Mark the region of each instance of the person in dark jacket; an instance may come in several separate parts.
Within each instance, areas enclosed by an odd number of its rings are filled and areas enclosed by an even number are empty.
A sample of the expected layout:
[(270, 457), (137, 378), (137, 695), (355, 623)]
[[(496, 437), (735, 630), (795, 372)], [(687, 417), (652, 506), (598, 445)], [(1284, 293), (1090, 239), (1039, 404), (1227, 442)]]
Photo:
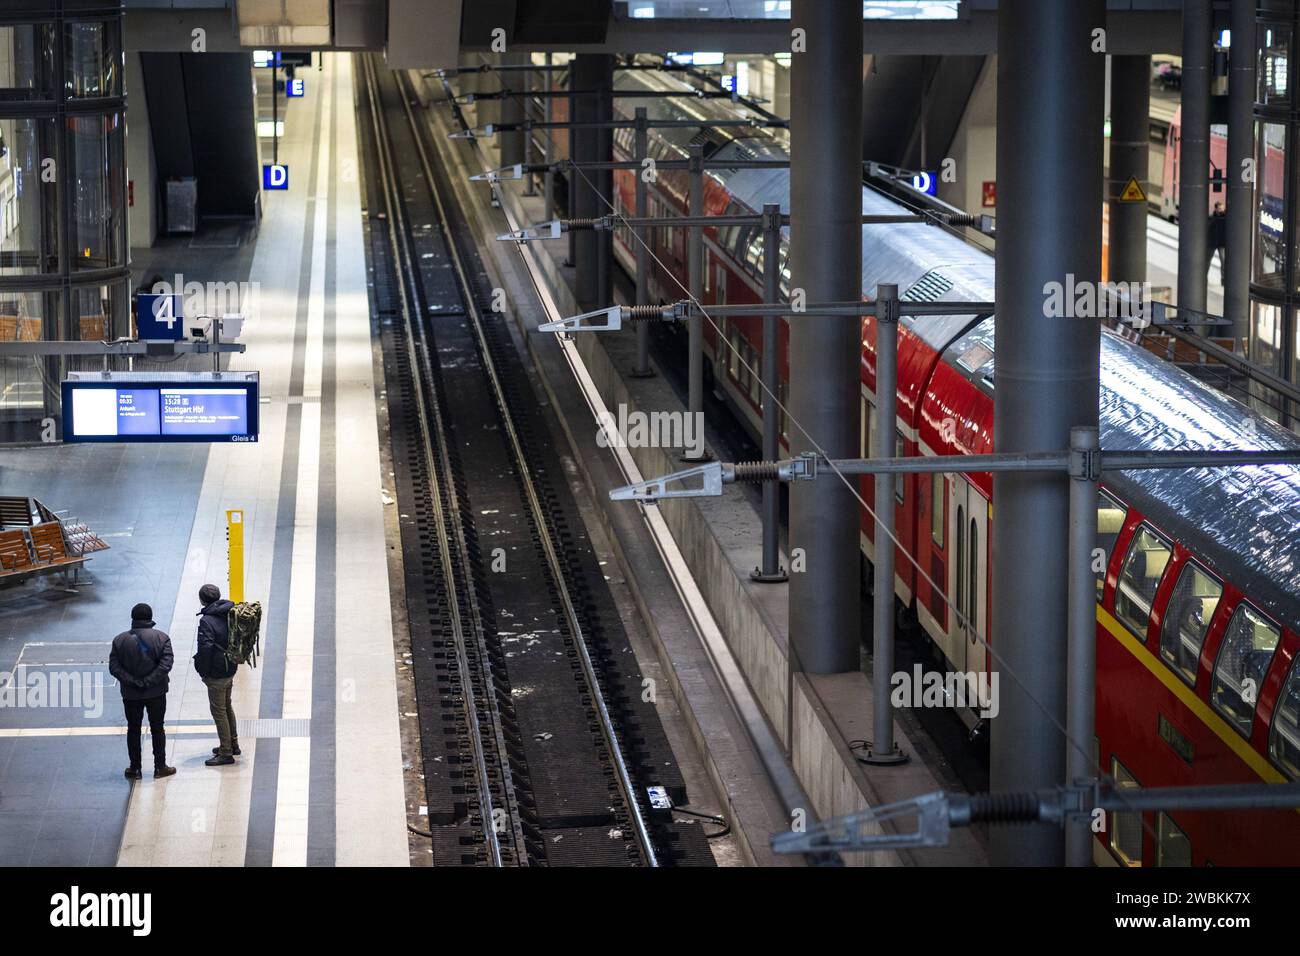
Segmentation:
[(1209, 253), (1207, 261), (1207, 270), (1212, 265), (1214, 254), (1218, 253), (1221, 277), (1226, 274), (1226, 214), (1222, 203), (1216, 203), (1209, 219), (1208, 237)]
[(204, 762), (209, 766), (232, 765), (240, 751), (232, 701), (234, 676), (238, 665), (228, 660), (226, 653), (229, 641), (228, 614), (234, 605), (231, 601), (222, 599), (220, 590), (215, 584), (204, 584), (199, 592), (200, 603), (197, 646), (194, 662), (196, 670), (208, 689), (210, 710), (218, 733), (219, 745), (213, 749), (213, 757)]
[(110, 673), (119, 682), (128, 724), (127, 741), (130, 764), (124, 774), (129, 779), (141, 779), (141, 733), (143, 717), (147, 710), (151, 733), (156, 779), (177, 773), (175, 768), (167, 765), (164, 723), (169, 676), (173, 663), (173, 652), (169, 636), (163, 631), (155, 628), (151, 606), (141, 603), (132, 608), (132, 629), (119, 634), (113, 639), (109, 662)]

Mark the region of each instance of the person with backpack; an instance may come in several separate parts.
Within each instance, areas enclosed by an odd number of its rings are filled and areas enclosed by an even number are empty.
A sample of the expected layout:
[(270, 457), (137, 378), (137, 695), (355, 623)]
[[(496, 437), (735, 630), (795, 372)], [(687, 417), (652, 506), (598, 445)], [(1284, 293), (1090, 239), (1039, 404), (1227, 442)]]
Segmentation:
[(208, 688), (210, 710), (218, 733), (219, 745), (213, 749), (213, 756), (204, 762), (208, 766), (221, 766), (235, 763), (235, 757), (241, 754), (238, 740), (236, 718), (232, 702), (234, 678), (238, 665), (228, 652), (230, 640), (229, 615), (234, 603), (221, 597), (220, 589), (215, 584), (204, 584), (199, 592), (200, 603), (197, 649), (194, 659), (195, 669)]
[(176, 769), (166, 764), (166, 740), (164, 726), (169, 676), (173, 663), (173, 653), (169, 635), (154, 626), (152, 610), (148, 604), (139, 603), (131, 611), (132, 625), (130, 629), (117, 635), (112, 642), (109, 661), (110, 674), (119, 682), (128, 726), (127, 743), (130, 763), (124, 774), (128, 779), (141, 780), (141, 733), (144, 714), (148, 713), (155, 767), (155, 779), (175, 775)]

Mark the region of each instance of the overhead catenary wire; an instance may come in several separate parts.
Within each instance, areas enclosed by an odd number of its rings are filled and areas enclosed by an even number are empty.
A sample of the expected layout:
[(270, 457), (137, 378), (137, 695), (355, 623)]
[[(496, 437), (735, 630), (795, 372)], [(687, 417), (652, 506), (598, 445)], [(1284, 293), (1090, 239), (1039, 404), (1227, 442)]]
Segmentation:
[[(653, 248), (646, 244), (650, 256), (683, 292), (713, 329), (717, 340), (729, 349), (738, 363), (756, 380), (763, 392), (823, 459), (877, 525), (875, 511), (867, 503), (854, 484), (774, 393), (763, 384), (758, 373), (745, 359), (738, 348), (729, 341), (706, 307), (693, 296), (663, 260), (655, 254)], [(1091, 762), (1093, 758), (1091, 748), (1071, 738), (1066, 727), (1030, 690), (1020, 677), (960, 610), (956, 604), (901, 543), (895, 531), (891, 529), (886, 533), (918, 574), (986, 650), (1003, 671), (1018, 685), (1025, 695), (1059, 733), (1064, 741)], [(610, 209), (636, 241), (642, 241), (612, 201), (599, 192), (580, 167), (573, 168)], [(1154, 836), (1154, 828), (1143, 819), (1142, 827)], [(1098, 775), (1104, 779), (1111, 779), (1097, 767)]]
[[(718, 340), (731, 352), (737, 362), (756, 380), (775, 408), (786, 415), (788, 421), (794, 425), (821, 457), (828, 460), (831, 468), (874, 522), (877, 516), (844, 472), (836, 465), (779, 398), (761, 382), (761, 377), (740, 352), (722, 333), (721, 328), (705, 306), (694, 297), (667, 265), (639, 235), (611, 200), (598, 190), (592, 180), (581, 168), (572, 167), (587, 186), (593, 190), (621, 223), (623, 229), (645, 248), (653, 261), (668, 274), (714, 330)], [(1066, 727), (1028, 688), (1020, 677), (960, 610), (949, 596), (903, 546), (896, 533), (892, 529), (887, 533), (893, 543), (902, 550), (905, 558), (952, 612), (986, 650), (1004, 673), (1020, 687), (1027, 697), (1057, 731), (1069, 746), (1092, 762), (1091, 748), (1071, 738)], [(1142, 827), (1154, 836), (1154, 828), (1142, 819)], [(1111, 780), (1098, 766), (1097, 773), (1102, 780)], [(707, 120), (699, 122), (700, 126), (709, 126)], [(453, 112), (460, 113), (454, 104)], [(462, 125), (468, 125), (461, 116)]]

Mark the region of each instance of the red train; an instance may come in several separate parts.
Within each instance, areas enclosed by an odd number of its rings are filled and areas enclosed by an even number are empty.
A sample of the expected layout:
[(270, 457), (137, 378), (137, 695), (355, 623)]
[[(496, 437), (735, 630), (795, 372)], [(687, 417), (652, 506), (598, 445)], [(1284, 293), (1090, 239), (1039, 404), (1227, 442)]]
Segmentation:
[[(1098, 504), (1100, 540), (1108, 561), (1097, 582), (1098, 672), (1096, 753), (1100, 770), (1123, 785), (1150, 787), (1300, 779), (1300, 520), (1300, 469), (1281, 466), (1220, 471), (1194, 470), (1108, 474)], [(978, 631), (996, 645), (997, 629), (989, 593), (991, 477), (981, 472), (898, 478), (896, 596), (955, 671), (980, 673), (990, 667), (985, 651), (914, 568), (924, 567)], [(994, 364), (993, 319), (958, 316), (900, 326), (898, 391), (890, 413), (900, 453), (912, 455), (973, 454), (992, 451)], [(1125, 339), (1103, 333), (1101, 420), (1103, 448), (1297, 448), (1300, 440)], [(1115, 814), (1096, 843), (1097, 862), (1127, 865), (1300, 864), (1300, 812)], [(897, 283), (905, 300), (992, 300), (994, 258), (941, 228), (919, 224), (863, 227), (863, 290), (885, 281)], [(699, 119), (700, 127), (651, 130), (651, 156), (684, 158), (687, 143), (703, 141), (710, 158), (788, 156), (785, 134), (714, 130), (709, 120), (735, 116), (740, 107), (725, 101), (615, 99), (621, 116), (644, 104), (652, 116)], [(704, 303), (761, 302), (762, 236), (755, 228), (707, 228)], [(706, 345), (715, 382), (756, 434), (760, 423), (760, 389), (746, 368), (760, 367), (761, 319), (717, 320), (730, 349), (706, 322)], [(760, 210), (766, 201), (788, 206), (788, 172), (768, 169), (710, 172), (704, 203), (709, 214)], [(662, 303), (682, 298), (687, 271), (685, 230), (654, 229), (652, 296)], [(877, 426), (873, 321), (862, 322), (862, 448), (864, 456)], [(687, 174), (662, 170), (649, 192), (652, 216), (687, 211)], [(680, 89), (681, 80), (651, 71), (620, 71), (617, 89)], [(863, 212), (898, 212), (899, 201), (863, 186)], [(615, 200), (626, 215), (635, 208), (632, 173), (618, 173)], [(633, 131), (619, 130), (614, 144), (619, 159), (632, 159)], [(629, 270), (634, 269), (628, 235), (619, 234), (615, 253)], [(863, 512), (860, 541), (868, 559), (874, 552), (871, 522)], [(782, 322), (780, 367), (784, 405), (788, 338)], [(860, 491), (870, 504), (874, 483), (864, 478)]]

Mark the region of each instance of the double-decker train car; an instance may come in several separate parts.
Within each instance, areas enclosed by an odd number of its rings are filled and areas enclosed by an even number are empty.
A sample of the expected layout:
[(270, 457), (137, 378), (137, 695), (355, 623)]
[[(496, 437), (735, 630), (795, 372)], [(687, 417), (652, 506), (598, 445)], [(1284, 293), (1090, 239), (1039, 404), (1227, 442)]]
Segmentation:
[[(1097, 764), (1123, 788), (1300, 780), (1300, 467), (1265, 467), (1106, 473), (1098, 503), (1099, 546), (1106, 558), (1097, 582)], [(895, 596), (955, 671), (986, 673), (991, 663), (979, 635), (997, 647), (997, 610), (990, 603), (990, 526), (996, 519), (990, 474), (961, 473), (898, 476)], [(874, 322), (862, 320), (862, 454), (866, 454), (876, 427), (893, 427), (900, 455), (974, 455), (992, 451), (995, 345), (991, 315), (902, 320), (899, 331), (898, 391), (881, 409), (875, 390)], [(1104, 448), (1298, 449), (1300, 440), (1118, 334), (1102, 330), (1100, 435)], [(1125, 865), (1300, 864), (1300, 812), (1170, 813), (1113, 814), (1095, 844), (1097, 862)], [(905, 300), (991, 301), (994, 293), (994, 258), (937, 225), (895, 224), (863, 226), (862, 288), (893, 281)], [(615, 99), (620, 115), (644, 104), (652, 116), (699, 119), (700, 128), (651, 130), (650, 155), (660, 159), (684, 158), (689, 142), (705, 142), (708, 158), (789, 157), (786, 137), (757, 130), (709, 129), (710, 118), (736, 117), (739, 106), (719, 101)], [(759, 368), (762, 344), (759, 318), (729, 318), (706, 324), (705, 344), (715, 381), (756, 434), (761, 423), (760, 389), (748, 370)], [(755, 228), (706, 228), (704, 304), (761, 302), (762, 234)], [(774, 201), (788, 211), (788, 170), (709, 171), (704, 202), (708, 214), (755, 212)], [(686, 230), (654, 229), (651, 298), (662, 303), (686, 297)], [(687, 212), (687, 174), (664, 170), (649, 187), (650, 216)], [(679, 80), (653, 72), (619, 72), (616, 89), (681, 89)], [(901, 202), (864, 185), (863, 213), (904, 212)], [(634, 210), (634, 174), (617, 173), (615, 205), (627, 216)], [(629, 272), (634, 269), (631, 237), (619, 231), (615, 252)], [(863, 510), (860, 541), (868, 560), (874, 556), (873, 524)], [(631, 130), (621, 130), (614, 141), (618, 159), (634, 159)], [(779, 340), (782, 404), (788, 372), (786, 322)], [(872, 505), (874, 482), (864, 477), (860, 493)], [(788, 296), (788, 267), (782, 248), (782, 291)], [(1034, 587), (1033, 568), (1022, 568), (1025, 588)], [(932, 589), (918, 567), (943, 591)]]

